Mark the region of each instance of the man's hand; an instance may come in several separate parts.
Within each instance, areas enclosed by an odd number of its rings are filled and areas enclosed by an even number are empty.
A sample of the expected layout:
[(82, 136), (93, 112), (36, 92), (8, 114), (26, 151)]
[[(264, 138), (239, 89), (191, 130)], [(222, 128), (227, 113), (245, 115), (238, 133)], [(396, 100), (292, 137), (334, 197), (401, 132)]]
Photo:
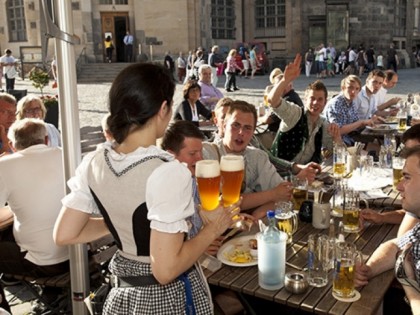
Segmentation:
[(382, 214), (381, 214), (376, 211), (369, 209), (365, 209), (361, 211), (361, 215), (360, 217), (365, 221), (370, 222), (376, 224), (382, 224), (383, 222), (383, 218)]
[(315, 162), (311, 162), (305, 165), (297, 164), (293, 165), (299, 170), (296, 176), (300, 179), (305, 179), (305, 177), (308, 181), (308, 184), (310, 184), (314, 181), (317, 174), (321, 172), (321, 166)]
[(359, 287), (367, 285), (370, 277), (371, 272), (371, 268), (365, 264), (359, 262), (355, 264), (355, 266), (354, 283), (356, 287)]
[(301, 67), (301, 63), (302, 57), (300, 54), (296, 54), (296, 56), (293, 62), (289, 63), (286, 67), (284, 71), (284, 75), (283, 77), (287, 82), (291, 82), (300, 76), (301, 70), (300, 65)]
[(292, 196), (293, 189), (293, 185), (289, 182), (283, 182), (278, 185), (278, 186), (273, 189), (275, 189), (275, 193), (276, 201), (280, 200), (281, 201), (287, 201), (291, 200)]
[(210, 255), (215, 256), (223, 243), (224, 237), (222, 236), (220, 236), (214, 240), (211, 244), (206, 251), (206, 253)]
[(337, 143), (341, 143), (342, 141), (340, 130), (340, 127), (335, 123), (330, 123), (327, 130), (329, 134), (330, 134), (333, 139), (333, 141)]

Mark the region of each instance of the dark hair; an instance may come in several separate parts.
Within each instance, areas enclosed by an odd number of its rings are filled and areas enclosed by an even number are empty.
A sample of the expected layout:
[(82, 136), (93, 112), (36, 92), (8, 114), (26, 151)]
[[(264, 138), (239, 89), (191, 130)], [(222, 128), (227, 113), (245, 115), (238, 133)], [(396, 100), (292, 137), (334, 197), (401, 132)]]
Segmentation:
[(391, 81), (396, 74), (398, 74), (394, 71), (389, 69), (389, 70), (384, 71), (386, 78), (387, 81)]
[(150, 118), (154, 117), (160, 109), (165, 100), (169, 109), (172, 105), (172, 101), (175, 89), (175, 84), (168, 71), (163, 66), (150, 63), (138, 63), (129, 66), (122, 70), (115, 79), (109, 92), (109, 106), (110, 117), (108, 121), (110, 131), (117, 143), (122, 143), (129, 133), (134, 128), (140, 128), (146, 124)]
[(257, 112), (255, 106), (244, 101), (239, 100), (235, 100), (230, 104), (229, 109), (226, 115), (225, 122), (228, 118), (228, 116), (230, 116), (236, 111), (241, 111), (245, 113), (249, 113), (253, 114), (254, 118), (254, 130), (256, 127), (258, 117)]
[(188, 98), (189, 93), (191, 89), (198, 88), (201, 92), (201, 86), (197, 83), (198, 82), (194, 80), (190, 80), (184, 85), (183, 90), (183, 96), (186, 101)]
[(189, 121), (183, 120), (179, 120), (170, 125), (166, 131), (163, 137), (161, 145), (162, 149), (166, 150), (170, 150), (178, 154), (184, 146), (184, 142), (185, 138), (194, 138), (204, 140), (204, 135), (195, 124)]
[(376, 69), (375, 69), (371, 71), (368, 75), (367, 79), (370, 79), (374, 77), (374, 76), (378, 76), (384, 78), (384, 80), (386, 76), (385, 74), (382, 70)]
[(319, 90), (323, 91), (325, 96), (325, 100), (327, 100), (328, 96), (328, 92), (326, 87), (322, 81), (320, 80), (316, 80), (308, 85), (305, 91), (305, 93), (306, 95), (308, 91), (319, 91)]
[(405, 144), (408, 140), (416, 140), (420, 142), (420, 124), (416, 125), (414, 125), (412, 126), (403, 133), (402, 137), (401, 142)]
[[(401, 152), (401, 156), (406, 159), (412, 156), (417, 156), (420, 160), (420, 145), (417, 145), (411, 148), (403, 148), (405, 149)], [(418, 166), (420, 167), (420, 163)]]

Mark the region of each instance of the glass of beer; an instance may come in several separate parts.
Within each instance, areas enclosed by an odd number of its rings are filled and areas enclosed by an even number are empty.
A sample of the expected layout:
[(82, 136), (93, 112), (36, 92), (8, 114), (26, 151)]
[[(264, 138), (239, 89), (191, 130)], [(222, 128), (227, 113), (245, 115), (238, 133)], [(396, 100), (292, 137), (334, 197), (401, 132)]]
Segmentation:
[(356, 291), (354, 286), (354, 282), (355, 264), (358, 262), (362, 263), (363, 260), (362, 255), (359, 251), (357, 251), (356, 247), (353, 243), (345, 242), (338, 242), (335, 247), (336, 257), (334, 264), (333, 285), (333, 296), (343, 299), (353, 299), (356, 295)]
[(224, 206), (229, 206), (235, 203), (239, 200), (240, 196), (241, 189), (244, 177), (244, 160), (243, 156), (237, 155), (226, 155), (221, 157), (220, 165), (221, 177), (221, 184), (222, 197)]
[(300, 210), (301, 206), (304, 201), (308, 199), (308, 183), (307, 179), (300, 179), (296, 177), (292, 177), (293, 190), (292, 194), (293, 208), (295, 210)]
[(395, 157), (392, 159), (393, 177), (393, 188), (397, 190), (397, 186), (401, 180), (403, 176), (402, 170), (403, 170), (404, 163), (404, 159), (400, 157)]
[(397, 119), (398, 123), (397, 127), (399, 131), (404, 132), (406, 130), (407, 126), (407, 113), (404, 114), (406, 115), (402, 114), (397, 116)]
[(350, 233), (358, 233), (361, 229), (359, 221), (361, 209), (360, 208), (360, 202), (365, 203), (365, 206), (368, 207), (368, 201), (364, 199), (360, 198), (360, 193), (351, 189), (347, 189), (344, 191), (343, 208), (343, 219), (344, 231)]
[(216, 209), (219, 204), (220, 184), (220, 166), (218, 160), (201, 160), (196, 163), (196, 175), (198, 190), (200, 196), (201, 204), (203, 209), (208, 211)]
[(297, 216), (295, 212), (293, 212), (293, 202), (286, 202), (282, 201), (276, 203), (275, 206), (276, 210), (275, 211), (275, 218), (276, 218), (279, 230), (285, 232), (288, 237), (287, 244), (292, 243), (292, 235), (297, 231), (298, 225), (298, 221)]
[(347, 162), (346, 164), (347, 152), (347, 148), (342, 144), (337, 143), (334, 145), (333, 158), (333, 173), (334, 177), (338, 178), (342, 178), (345, 174), (346, 172), (346, 168)]

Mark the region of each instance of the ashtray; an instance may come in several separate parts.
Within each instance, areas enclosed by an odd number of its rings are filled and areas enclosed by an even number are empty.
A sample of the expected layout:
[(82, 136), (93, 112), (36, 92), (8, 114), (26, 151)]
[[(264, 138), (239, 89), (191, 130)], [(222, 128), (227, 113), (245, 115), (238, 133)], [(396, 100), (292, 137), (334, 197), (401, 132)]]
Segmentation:
[(305, 274), (300, 272), (289, 272), (291, 273), (286, 273), (285, 278), (285, 287), (288, 292), (295, 294), (301, 294), (306, 292), (309, 286), (309, 284)]

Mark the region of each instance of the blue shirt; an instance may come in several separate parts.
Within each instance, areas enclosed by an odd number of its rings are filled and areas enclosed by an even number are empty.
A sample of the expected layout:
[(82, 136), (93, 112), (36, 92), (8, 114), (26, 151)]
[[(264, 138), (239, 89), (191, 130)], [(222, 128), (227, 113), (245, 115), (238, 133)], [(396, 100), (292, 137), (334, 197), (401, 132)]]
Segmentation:
[(131, 35), (127, 35), (125, 36), (123, 42), (124, 40), (125, 45), (132, 45), (133, 43), (133, 36)]
[[(359, 120), (358, 112), (353, 102), (349, 102), (341, 92), (339, 95), (333, 98), (328, 102), (326, 106), (325, 113), (327, 120), (331, 123), (336, 123), (340, 128), (345, 125), (353, 123)], [(353, 143), (353, 141), (349, 135), (342, 135), (343, 141), (347, 144)]]

